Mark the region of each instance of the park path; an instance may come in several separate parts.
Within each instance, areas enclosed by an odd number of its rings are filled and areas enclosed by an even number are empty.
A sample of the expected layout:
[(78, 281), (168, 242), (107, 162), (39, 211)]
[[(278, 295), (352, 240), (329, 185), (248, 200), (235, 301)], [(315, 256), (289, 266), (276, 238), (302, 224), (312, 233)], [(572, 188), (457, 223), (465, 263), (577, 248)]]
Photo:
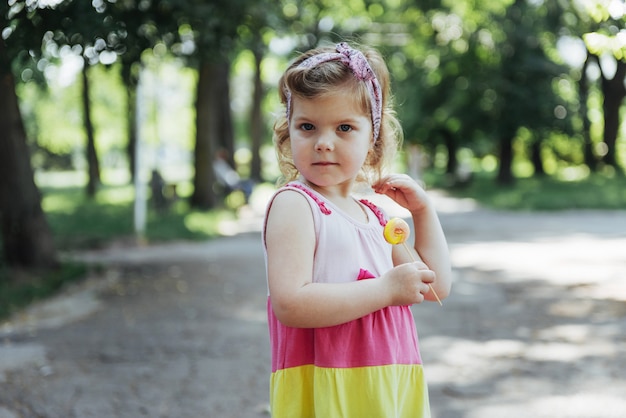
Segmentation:
[[(0, 327), (0, 418), (173, 417), (257, 418), (267, 416), (269, 351), (265, 313), (266, 293), (264, 267), (259, 231), (263, 202), (241, 213), (239, 221), (224, 228), (233, 235), (202, 243), (180, 242), (148, 246), (120, 246), (68, 255), (94, 264), (89, 280), (25, 311)], [(626, 211), (571, 211), (551, 213), (493, 212), (476, 207), (471, 200), (460, 200), (433, 193), (449, 243), (456, 276), (452, 296), (445, 300), (443, 308), (433, 303), (413, 307), (428, 379), (434, 418), (568, 417), (601, 418), (626, 417), (626, 226)], [(378, 199), (392, 215), (403, 215), (401, 211)]]

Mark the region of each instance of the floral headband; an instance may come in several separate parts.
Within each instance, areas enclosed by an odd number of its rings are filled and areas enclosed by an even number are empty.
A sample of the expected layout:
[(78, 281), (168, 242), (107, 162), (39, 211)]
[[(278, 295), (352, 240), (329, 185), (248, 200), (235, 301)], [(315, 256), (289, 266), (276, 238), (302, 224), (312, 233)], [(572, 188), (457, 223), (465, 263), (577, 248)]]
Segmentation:
[[(346, 65), (357, 79), (366, 82), (371, 101), (371, 111), (374, 141), (378, 140), (382, 116), (382, 97), (380, 85), (372, 69), (363, 53), (350, 47), (347, 43), (343, 42), (336, 45), (336, 52), (321, 53), (310, 57), (301, 62), (296, 68), (313, 68), (323, 63), (331, 61), (339, 61)], [(285, 89), (286, 101), (286, 111), (287, 123), (289, 123), (291, 112), (291, 91), (287, 88)]]

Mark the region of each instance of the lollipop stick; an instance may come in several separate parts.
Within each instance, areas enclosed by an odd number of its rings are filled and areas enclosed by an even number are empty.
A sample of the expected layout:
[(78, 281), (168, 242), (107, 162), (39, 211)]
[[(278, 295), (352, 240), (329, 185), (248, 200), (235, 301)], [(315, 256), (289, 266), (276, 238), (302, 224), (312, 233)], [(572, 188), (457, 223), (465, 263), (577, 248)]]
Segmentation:
[[(442, 302), (441, 301), (431, 284), (429, 283), (428, 285), (431, 291), (435, 297), (440, 306), (442, 306)], [(402, 244), (409, 255), (414, 262), (416, 261), (413, 255), (405, 241), (401, 243)]]

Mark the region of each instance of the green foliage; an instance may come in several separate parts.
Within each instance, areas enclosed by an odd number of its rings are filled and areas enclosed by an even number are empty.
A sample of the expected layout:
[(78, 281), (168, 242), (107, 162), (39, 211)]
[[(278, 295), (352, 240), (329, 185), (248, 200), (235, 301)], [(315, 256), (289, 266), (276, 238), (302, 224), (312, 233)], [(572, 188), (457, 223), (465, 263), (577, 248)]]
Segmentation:
[[(496, 152), (502, 137), (511, 136), (521, 127), (531, 129), (538, 141), (558, 131), (574, 137), (582, 128), (580, 117), (572, 118), (578, 109), (576, 79), (581, 75), (560, 66), (555, 42), (561, 34), (580, 39), (589, 25), (614, 23), (604, 2), (537, 2), (526, 0), (423, 1), (387, 0), (376, 3), (360, 0), (334, 2), (326, 0), (237, 1), (159, 0), (148, 2), (80, 2), (65, 0), (42, 10), (28, 2), (16, 1), (12, 9), (25, 8), (27, 12), (13, 13), (9, 40), (17, 45), (24, 28), (30, 23), (40, 30), (44, 20), (54, 30), (45, 39), (40, 69), (53, 64), (69, 52), (88, 57), (90, 63), (108, 61), (115, 52), (126, 85), (132, 84), (128, 77), (131, 68), (149, 56), (189, 58), (195, 66), (200, 58), (220, 59), (226, 57), (236, 62), (250, 51), (261, 51), (270, 58), (264, 61), (264, 78), (272, 87), (281, 70), (293, 49), (302, 50), (321, 43), (346, 38), (373, 45), (385, 53), (392, 71), (400, 118), (404, 124), (407, 142), (418, 142), (432, 153), (444, 139), (453, 147), (467, 146), (479, 153)], [(21, 104), (42, 109), (27, 111), (29, 131), (39, 144), (55, 152), (82, 149), (83, 133), (76, 91), (62, 101), (53, 93), (47, 97), (23, 95)], [(101, 66), (96, 66), (91, 76), (96, 82), (92, 91), (98, 152), (105, 154), (112, 148), (119, 154), (126, 144), (125, 99), (116, 68), (113, 76), (101, 77)], [(185, 113), (181, 132), (165, 129), (164, 116), (150, 109), (149, 120), (144, 123), (144, 132), (151, 141), (176, 137), (189, 150), (194, 134), (192, 119)], [(240, 87), (233, 101), (239, 111), (235, 116), (238, 143), (249, 141), (249, 111), (240, 105), (242, 95)], [(173, 88), (186, 95), (193, 95), (193, 85), (184, 81)], [(266, 115), (276, 112), (275, 100), (267, 103)], [(275, 48), (276, 56), (267, 54), (273, 41), (283, 46)], [(193, 105), (188, 101), (176, 107), (189, 110)], [(598, 137), (598, 124), (593, 124), (593, 139)], [(268, 61), (279, 61), (280, 65), (269, 68)], [(177, 93), (172, 90), (166, 93), (169, 98)], [(173, 115), (168, 108), (167, 120)]]
[[(472, 182), (463, 186), (448, 189), (453, 196), (475, 199), (478, 203), (488, 208), (502, 210), (528, 210), (532, 211), (543, 210), (555, 211), (559, 210), (582, 209), (622, 210), (626, 209), (626, 178), (622, 176), (608, 176), (596, 174), (577, 181), (562, 181), (553, 177), (533, 178), (519, 178), (514, 184), (505, 186), (495, 183), (491, 174), (482, 173), (475, 176)], [(440, 177), (431, 177), (429, 183), (442, 186), (444, 179)]]
[(626, 14), (623, 9), (623, 5), (616, 6), (618, 3), (613, 4), (597, 0), (589, 0), (584, 3), (585, 9), (595, 24), (595, 31), (586, 33), (582, 35), (587, 47), (592, 54), (600, 56), (605, 53), (612, 54), (617, 61), (622, 61), (626, 60), (626, 44), (622, 36), (624, 28), (626, 25)]
[[(51, 167), (45, 156), (50, 153), (71, 159), (75, 166), (65, 168), (81, 168), (84, 164), (86, 140), (83, 122), (83, 111), (80, 100), (81, 85), (76, 73), (62, 66), (49, 68), (51, 73), (58, 75), (50, 77), (48, 89), (34, 83), (20, 84), (17, 90), (30, 144), (32, 150), (42, 149), (45, 153), (33, 153), (33, 168)], [(159, 59), (151, 55), (146, 60), (151, 68), (144, 73), (148, 99), (143, 131), (143, 143), (152, 150), (163, 149), (191, 152), (193, 145), (193, 86), (196, 74), (190, 69), (181, 66), (179, 62), (168, 59)], [(91, 112), (96, 135), (96, 146), (105, 168), (113, 166), (125, 166), (128, 137), (126, 126), (128, 114), (126, 91), (121, 79), (121, 68), (118, 63), (110, 67), (96, 66), (90, 69), (92, 105)]]
[(17, 90), (28, 137), (32, 142), (56, 154), (71, 154), (73, 149), (81, 148), (85, 140), (85, 136), (82, 123), (83, 118), (80, 99), (80, 92), (77, 84), (66, 86), (62, 88), (53, 88), (44, 89), (34, 83), (27, 83), (19, 86)]
[[(496, 154), (503, 139), (517, 143), (513, 160), (524, 175), (531, 174), (528, 147), (540, 142), (547, 169), (582, 163), (584, 141), (581, 133), (585, 114), (591, 119), (590, 137), (600, 161), (602, 148), (602, 95), (592, 85), (588, 113), (576, 115), (581, 106), (578, 95), (579, 70), (561, 66), (562, 59), (556, 48), (558, 37), (585, 38), (592, 52), (605, 51), (607, 38), (617, 47), (623, 47), (613, 30), (623, 27), (624, 16), (612, 16), (605, 1), (551, 2), (524, 0), (430, 0), (417, 2), (402, 0), (332, 2), (328, 0), (259, 0), (211, 1), (193, 0), (115, 1), (82, 2), (66, 0), (48, 4), (18, 0), (11, 3), (6, 39), (12, 51), (19, 51), (22, 81), (34, 80), (33, 71), (53, 73), (67, 53), (91, 64), (108, 62), (117, 53), (117, 62), (109, 71), (96, 64), (90, 71), (96, 142), (106, 167), (112, 158), (121, 155), (127, 143), (125, 89), (132, 85), (128, 76), (140, 61), (158, 72), (172, 56), (187, 59), (195, 66), (200, 58), (228, 58), (235, 62), (232, 90), (238, 146), (250, 141), (248, 101), (252, 88), (245, 80), (251, 79), (252, 51), (264, 51), (264, 80), (273, 87), (292, 50), (300, 50), (344, 37), (375, 46), (385, 53), (394, 78), (393, 86), (408, 143), (416, 142), (433, 154), (445, 143), (449, 149), (469, 147), (477, 155)], [(79, 82), (67, 87), (62, 98), (52, 84), (47, 92), (20, 87), (20, 99), (31, 139), (54, 153), (82, 155), (83, 133)], [(194, 137), (192, 100), (183, 100), (164, 110), (150, 107), (143, 125), (144, 142), (151, 145), (175, 142), (178, 149), (192, 150)], [(154, 82), (164, 97), (193, 96), (196, 71), (181, 68), (182, 64)], [(275, 113), (279, 107), (273, 90), (264, 103), (264, 114)], [(152, 97), (147, 101), (158, 102), (163, 97)]]
[(563, 129), (564, 124), (554, 116), (554, 108), (562, 102), (552, 87), (553, 80), (567, 74), (567, 69), (558, 65), (546, 56), (550, 49), (555, 49), (549, 33), (548, 5), (539, 6), (522, 1), (510, 2), (476, 1), (469, 7), (470, 2), (451, 2), (433, 9), (424, 9), (419, 21), (408, 24), (415, 30), (415, 41), (404, 46), (404, 53), (416, 68), (395, 86), (401, 107), (400, 115), (405, 125), (407, 140), (433, 147), (444, 132), (460, 145), (472, 147), (487, 136), (495, 150), (499, 140), (515, 133), (522, 126), (534, 129)]

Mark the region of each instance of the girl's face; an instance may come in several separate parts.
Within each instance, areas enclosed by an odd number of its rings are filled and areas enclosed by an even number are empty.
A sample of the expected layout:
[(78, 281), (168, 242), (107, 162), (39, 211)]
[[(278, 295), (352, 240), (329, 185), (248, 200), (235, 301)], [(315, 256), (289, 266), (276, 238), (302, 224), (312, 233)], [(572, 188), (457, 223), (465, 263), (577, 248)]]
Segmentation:
[(299, 172), (308, 182), (321, 187), (327, 187), (340, 185), (351, 186), (364, 163), (369, 150), (372, 146), (372, 123), (369, 113), (363, 110), (350, 90), (340, 89), (335, 93), (312, 99), (301, 98), (294, 95), (292, 102), (292, 115), (289, 131), (293, 160)]

